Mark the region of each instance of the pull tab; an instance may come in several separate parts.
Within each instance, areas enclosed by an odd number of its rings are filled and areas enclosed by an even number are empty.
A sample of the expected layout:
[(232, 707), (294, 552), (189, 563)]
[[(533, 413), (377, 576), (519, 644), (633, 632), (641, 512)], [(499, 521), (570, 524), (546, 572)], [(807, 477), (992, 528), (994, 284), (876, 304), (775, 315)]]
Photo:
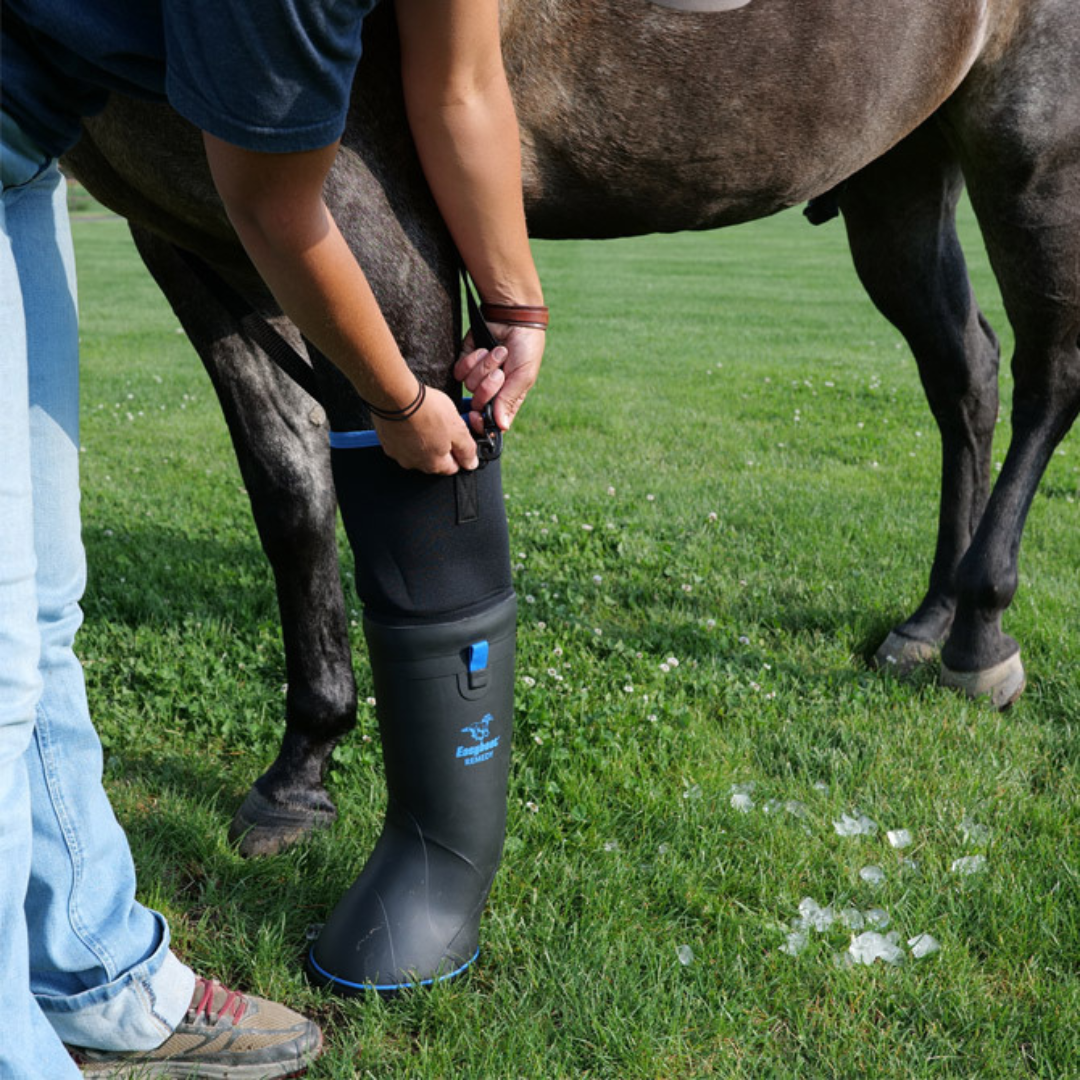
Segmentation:
[(470, 689), (475, 690), (487, 685), (489, 676), (488, 665), (489, 644), (487, 640), (483, 640), (468, 646), (468, 685)]

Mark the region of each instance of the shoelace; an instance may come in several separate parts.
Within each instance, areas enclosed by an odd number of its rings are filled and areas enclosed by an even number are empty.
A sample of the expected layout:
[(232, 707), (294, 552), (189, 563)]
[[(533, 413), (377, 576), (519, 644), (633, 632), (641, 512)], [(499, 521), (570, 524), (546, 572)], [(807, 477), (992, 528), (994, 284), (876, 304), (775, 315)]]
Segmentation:
[[(227, 1017), (231, 1015), (233, 1026), (238, 1024), (246, 1012), (247, 1002), (243, 995), (238, 992), (232, 991), (212, 980), (199, 978), (197, 985), (202, 984), (202, 996), (192, 1010), (192, 1019), (197, 1020), (201, 1014), (209, 1024), (215, 1024), (223, 1017)], [(214, 1014), (213, 1005), (216, 990), (223, 992), (226, 996), (221, 1008)]]

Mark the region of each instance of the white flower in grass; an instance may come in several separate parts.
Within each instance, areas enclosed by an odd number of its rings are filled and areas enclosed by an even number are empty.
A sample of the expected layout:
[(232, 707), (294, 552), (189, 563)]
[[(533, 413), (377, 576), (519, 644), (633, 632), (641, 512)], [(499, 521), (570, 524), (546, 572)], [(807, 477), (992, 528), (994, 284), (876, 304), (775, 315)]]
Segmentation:
[(652, 723), (656, 723), (658, 720), (658, 715), (654, 713), (648, 715), (647, 720)]
[(373, 707), (377, 705), (376, 697), (370, 696), (366, 698), (366, 704)]
[(607, 491), (608, 496), (614, 496), (616, 493), (616, 489), (612, 486), (608, 486)]
[(527, 594), (524, 598), (526, 603), (531, 604), (535, 604), (535, 598), (532, 594)]
[(539, 807), (537, 803), (530, 800), (525, 802), (525, 809), (534, 814), (538, 813)]
[(598, 585), (602, 583), (603, 577), (599, 574), (595, 574), (592, 578), (593, 582)]
[(745, 646), (750, 644), (750, 640), (748, 636), (742, 635), (737, 639), (739, 643)]
[(714, 522), (718, 520), (718, 516), (716, 512), (710, 512), (707, 516), (707, 521)]
[(688, 583), (683, 583), (681, 586), (682, 591), (688, 594), (692, 592), (692, 585)]
[(582, 524), (581, 527), (583, 531), (589, 532), (593, 531), (593, 525), (589, 524)]
[(716, 624), (716, 619), (710, 618), (706, 619), (704, 625), (707, 630), (711, 630), (715, 628)]
[(635, 690), (632, 684), (625, 684), (622, 690), (626, 693), (631, 693)]
[(535, 678), (531, 676), (523, 675), (521, 680), (525, 686), (530, 688), (535, 686), (536, 682)]
[(667, 663), (663, 662), (659, 665), (660, 671), (665, 674), (670, 672), (671, 668)]

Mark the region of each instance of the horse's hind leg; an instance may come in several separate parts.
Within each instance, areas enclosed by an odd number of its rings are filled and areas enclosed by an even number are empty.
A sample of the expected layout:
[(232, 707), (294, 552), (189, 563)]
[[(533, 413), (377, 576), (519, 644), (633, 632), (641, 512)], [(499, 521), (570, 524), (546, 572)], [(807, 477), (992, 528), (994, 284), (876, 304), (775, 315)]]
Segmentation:
[(940, 432), (942, 447), (942, 474), (938, 535), (927, 593), (915, 612), (888, 635), (876, 654), (876, 662), (903, 673), (935, 657), (953, 622), (956, 600), (955, 573), (980, 518), (988, 494), (991, 446), (998, 405), (997, 392), (998, 342), (975, 301), (955, 229), (955, 208), (964, 184), (958, 166), (933, 121), (847, 182), (840, 199), (856, 270), (875, 305), (903, 335), (915, 355), (921, 379)]
[(334, 744), (356, 724), (356, 697), (335, 533), (336, 502), (330, 475), (326, 420), (320, 407), (246, 339), (241, 327), (170, 244), (143, 230), (132, 228), (139, 251), (177, 315), (209, 373), (224, 411), (263, 547), (274, 573), (282, 625), (287, 676), (286, 730), (277, 760), (255, 783), (233, 820), (230, 834), (245, 855), (272, 854), (337, 816), (322, 780)]
[(976, 72), (949, 114), (971, 195), (1015, 335), (1012, 441), (983, 518), (957, 574), (959, 603), (953, 629), (943, 651), (944, 681), (975, 694), (988, 694), (1000, 708), (1010, 704), (1024, 687), (1024, 675), (1016, 642), (1001, 631), (1001, 618), (1017, 587), (1019, 549), (1026, 517), (1039, 482), (1053, 452), (1080, 410), (1080, 76), (1080, 36), (1070, 13), (1061, 27), (1050, 24), (1034, 5), (1012, 48), (988, 78)]

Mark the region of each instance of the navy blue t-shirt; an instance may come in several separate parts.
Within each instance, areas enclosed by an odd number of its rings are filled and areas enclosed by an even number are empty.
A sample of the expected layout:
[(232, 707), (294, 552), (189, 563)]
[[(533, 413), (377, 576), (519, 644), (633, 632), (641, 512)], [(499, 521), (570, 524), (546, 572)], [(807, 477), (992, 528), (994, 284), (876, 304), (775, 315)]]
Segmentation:
[(302, 151), (326, 146), (342, 135), (355, 68), (360, 57), (362, 21), (377, 0), (101, 0), (2, 0), (1, 107), (50, 154), (59, 155), (78, 139), (80, 118), (101, 111), (112, 88), (137, 97), (168, 101), (178, 112), (201, 129), (238, 146), (264, 152)]

